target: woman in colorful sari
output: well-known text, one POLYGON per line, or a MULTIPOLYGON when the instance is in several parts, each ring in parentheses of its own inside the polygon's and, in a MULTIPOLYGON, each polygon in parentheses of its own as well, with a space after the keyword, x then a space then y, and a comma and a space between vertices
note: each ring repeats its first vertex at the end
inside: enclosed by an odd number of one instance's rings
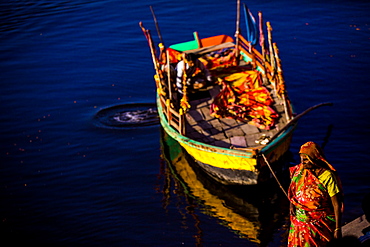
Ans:
POLYGON ((291 206, 290 211, 291 226, 289 231, 288 244, 289 247, 298 246, 320 246, 318 247, 326 246, 329 241, 334 238, 341 238, 341 220, 343 205, 342 189, 340 180, 333 166, 326 160, 320 147, 315 142, 308 142, 301 146, 299 154, 301 159, 301 163, 295 166, 290 168, 291 179, 292 178, 288 193, 291 206))

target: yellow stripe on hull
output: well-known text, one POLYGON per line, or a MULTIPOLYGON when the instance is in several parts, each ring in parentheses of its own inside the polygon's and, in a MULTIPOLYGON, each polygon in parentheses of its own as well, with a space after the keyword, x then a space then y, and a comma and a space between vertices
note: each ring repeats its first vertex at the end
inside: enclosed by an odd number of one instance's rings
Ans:
POLYGON ((242 156, 239 154, 235 155, 231 154, 220 153, 212 151, 207 151, 206 147, 200 148, 202 147, 194 147, 186 143, 180 141, 180 145, 196 160, 202 162, 202 163, 211 165, 215 167, 226 169, 248 170, 249 171, 255 172, 257 171, 256 167, 257 163, 257 159, 248 157, 251 155, 242 156))

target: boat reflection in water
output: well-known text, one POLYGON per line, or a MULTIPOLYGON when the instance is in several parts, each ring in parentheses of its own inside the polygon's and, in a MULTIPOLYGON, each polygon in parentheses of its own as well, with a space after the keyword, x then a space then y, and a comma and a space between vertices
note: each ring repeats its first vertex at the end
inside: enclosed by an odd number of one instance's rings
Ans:
POLYGON ((194 224, 197 230, 195 236, 196 246, 201 246, 203 233, 200 227, 200 219, 198 212, 214 217, 220 220, 220 224, 225 226, 242 238, 245 238, 254 243, 260 246, 266 246, 277 241, 276 246, 286 245, 288 214, 289 210, 288 201, 275 181, 271 181, 263 185, 233 186, 228 186, 218 183, 212 179, 197 166, 194 161, 179 144, 162 130, 161 146, 163 159, 161 173, 164 178, 164 185, 160 190, 163 194, 163 206, 166 211, 170 205, 176 198, 176 207, 182 215, 184 210, 195 220, 194 224), (179 203, 180 199, 184 204, 179 203))

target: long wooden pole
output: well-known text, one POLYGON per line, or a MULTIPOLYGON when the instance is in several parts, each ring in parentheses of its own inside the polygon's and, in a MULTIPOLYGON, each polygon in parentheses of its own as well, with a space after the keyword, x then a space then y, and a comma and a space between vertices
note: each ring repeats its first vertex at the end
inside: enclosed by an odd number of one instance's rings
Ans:
POLYGON ((287 106, 286 92, 285 85, 285 81, 283 76, 282 69, 281 61, 279 57, 279 52, 276 43, 274 43, 273 46, 276 59, 277 69, 277 75, 278 79, 277 82, 276 94, 279 95, 280 93, 280 88, 283 87, 283 91, 281 94, 282 100, 283 98, 284 109, 286 117, 287 122, 288 121, 292 118, 291 117, 288 111, 287 106))
POLYGON ((258 13, 259 19, 259 23, 260 39, 260 43, 262 54, 262 60, 264 71, 263 76, 263 80, 264 84, 267 84, 267 80, 266 61, 265 41, 263 29, 263 20, 262 13, 260 10, 258 13))
POLYGON ((332 103, 329 102, 325 103, 321 103, 311 107, 307 109, 303 112, 299 114, 295 117, 289 122, 273 136, 270 138, 269 142, 273 141, 276 138, 284 131, 293 124, 297 122, 301 117, 313 110, 323 106, 331 106, 334 104, 332 103))
POLYGON ((149 30, 145 29, 142 22, 139 22, 139 26, 140 26, 144 34, 147 39, 148 43, 151 53, 153 63, 156 73, 158 77, 159 82, 157 82, 157 87, 161 89, 161 84, 160 80, 162 80, 162 75, 160 71, 158 61, 155 53, 155 49, 153 41, 149 30))
POLYGON ((167 49, 166 51, 166 56, 167 72, 168 88, 169 94, 169 98, 172 104, 172 91, 171 74, 171 68, 169 55, 169 51, 167 49))
POLYGON ((164 45, 164 44, 160 31, 156 16, 155 15, 154 11, 151 5, 150 8, 155 24, 158 35, 161 43, 164 45))
POLYGON ((271 74, 272 72, 271 76, 274 76, 276 67, 274 53, 272 45, 272 27, 270 23, 271 22, 266 22, 268 34, 269 54, 270 52, 270 62, 272 69, 271 74))

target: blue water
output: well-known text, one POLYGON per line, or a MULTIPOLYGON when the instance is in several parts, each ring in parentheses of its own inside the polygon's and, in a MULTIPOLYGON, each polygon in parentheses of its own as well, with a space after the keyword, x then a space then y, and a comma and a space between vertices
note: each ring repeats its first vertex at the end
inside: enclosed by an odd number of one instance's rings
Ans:
MULTIPOLYGON (((94 116, 106 108, 135 103, 154 103, 155 88, 153 80, 154 71, 146 41, 138 25, 141 20, 151 31, 157 43, 158 39, 149 6, 153 6, 166 45, 193 39, 193 32, 198 31, 200 37, 222 34, 234 35, 236 4, 232 1, 173 1, 165 0, 150 2, 141 0, 128 2, 115 0, 93 1, 1 1, 0 6, 0 74, 1 91, 0 118, 1 152, 0 196, 1 238, 11 240, 10 246, 21 243, 43 246, 255 246, 252 240, 240 236, 215 215, 205 213, 202 197, 195 202, 188 202, 180 187, 170 184, 169 191, 180 196, 165 202, 169 205, 164 208, 164 191, 167 185, 163 170, 166 165, 161 152, 159 125, 114 128, 95 124, 94 116), (189 205, 196 208, 189 214, 189 205)), ((301 119, 291 145, 291 150, 295 157, 300 145, 309 140, 322 144, 327 136, 325 150, 327 158, 338 170, 344 186, 346 207, 343 219, 347 222, 362 214, 360 205, 363 195, 370 190, 369 116, 370 64, 370 4, 365 1, 283 1, 254 1, 246 2, 253 13, 263 12, 265 21, 272 21, 273 37, 279 48, 285 79, 290 97, 298 113, 317 103, 333 102, 334 106, 317 109, 301 119)), ((267 245, 279 247, 284 222, 277 223, 267 245)))

